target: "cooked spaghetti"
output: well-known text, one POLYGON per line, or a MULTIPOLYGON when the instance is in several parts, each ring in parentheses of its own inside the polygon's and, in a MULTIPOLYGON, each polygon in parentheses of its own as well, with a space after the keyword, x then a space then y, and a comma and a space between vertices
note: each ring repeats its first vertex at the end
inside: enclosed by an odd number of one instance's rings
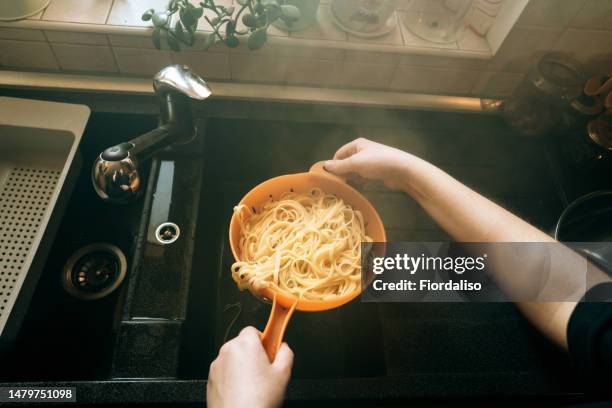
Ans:
POLYGON ((280 199, 267 201, 259 211, 240 205, 233 208, 241 230, 239 245, 242 260, 231 265, 232 276, 241 290, 247 288, 254 292, 265 287, 303 299, 324 300, 352 293, 360 287, 361 256, 360 247, 362 241, 373 241, 365 233, 365 227, 362 214, 336 196, 316 188, 305 194, 291 192, 283 194, 280 199))

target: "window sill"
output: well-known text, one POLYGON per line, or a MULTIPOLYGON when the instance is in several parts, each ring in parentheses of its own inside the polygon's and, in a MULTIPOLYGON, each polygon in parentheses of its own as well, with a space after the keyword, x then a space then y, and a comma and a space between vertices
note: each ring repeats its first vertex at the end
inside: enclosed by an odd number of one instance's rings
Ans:
MULTIPOLYGON (((297 49, 289 55, 302 53, 308 54, 308 50, 332 50, 399 55, 417 55, 474 59, 484 60, 492 58, 493 53, 486 39, 478 36, 470 30, 466 30, 462 39, 455 43, 441 45, 421 40, 404 27, 399 16, 402 12, 398 10, 394 16, 397 23, 393 31, 383 36, 369 39, 356 37, 346 33, 334 25, 329 14, 329 7, 322 3, 319 18, 313 26, 301 31, 290 33, 271 27, 269 31, 269 40, 262 50, 254 52, 263 54, 280 49, 293 48, 297 49)), ((56 31, 75 34, 73 43, 79 43, 78 34, 93 34, 142 37, 150 37, 152 29, 149 25, 134 18, 125 18, 126 25, 117 23, 117 19, 112 19, 112 12, 104 24, 73 21, 53 21, 40 16, 36 19, 28 19, 15 22, 0 22, 0 38, 22 40, 28 35, 21 30, 56 31)), ((233 52, 222 45, 212 47, 211 52, 233 52)), ((208 31, 198 30, 197 39, 202 41, 208 31)), ((197 41, 195 46, 188 51, 199 51, 197 41)))

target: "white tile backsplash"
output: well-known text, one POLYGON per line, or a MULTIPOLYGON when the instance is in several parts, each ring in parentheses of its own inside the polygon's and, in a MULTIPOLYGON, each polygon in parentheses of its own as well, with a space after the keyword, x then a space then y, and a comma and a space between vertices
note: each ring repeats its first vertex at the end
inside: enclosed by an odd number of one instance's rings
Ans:
POLYGON ((152 76, 165 66, 172 64, 170 52, 163 50, 115 47, 113 49, 117 64, 121 73, 145 76, 152 76))
POLYGON ((63 31, 46 30, 45 35, 48 41, 52 43, 86 44, 97 45, 108 45, 109 43, 106 34, 86 33, 63 31))
POLYGON ((338 85, 343 74, 341 62, 330 60, 321 60, 306 58, 288 58, 286 61, 286 74, 285 78, 288 85, 307 85, 321 87, 333 87, 338 85))
POLYGON ((391 53, 387 53, 367 51, 353 50, 347 50, 345 59, 349 62, 375 63, 380 64, 387 64, 394 65, 399 63, 402 58, 402 54, 391 53))
MULTIPOLYGON (((465 51, 478 55, 490 55, 489 43, 468 29, 458 42, 445 45, 447 52, 415 35, 401 23, 402 11, 396 13, 397 27, 392 33, 376 38, 366 39, 347 34, 335 25, 330 15, 329 1, 321 1, 317 22, 306 30, 290 33, 271 28, 269 41, 263 49, 251 52, 244 44, 234 49, 215 44, 209 51, 202 50, 205 33, 199 31, 195 45, 178 53, 170 51, 164 41, 161 51, 154 48, 150 35, 150 22, 141 22, 141 15, 148 8, 162 9, 168 0, 52 0, 51 5, 42 16, 42 20, 53 22, 49 28, 0 27, 0 65, 11 68, 119 73, 149 77, 166 65, 173 63, 187 64, 208 79, 218 81, 238 81, 322 87, 335 87, 443 94, 508 96, 541 55, 551 51, 567 52, 587 64, 590 73, 612 73, 612 0, 531 0, 493 59, 471 58, 465 51), (82 30, 69 27, 70 21, 99 27, 105 23, 114 27, 109 31, 92 28, 82 30), (448 52, 461 54, 464 58, 450 56, 448 52), (414 54, 415 49, 430 55, 414 54)), ((216 0, 229 6, 235 0, 216 0)))
POLYGON ((570 25, 573 28, 596 30, 605 30, 612 31, 612 0, 588 0, 584 6, 577 14, 570 25))
POLYGON ((479 76, 481 71, 453 69, 443 69, 428 67, 421 67, 400 65, 395 71, 390 84, 390 89, 396 91, 407 91, 420 93, 449 94, 466 94, 470 92, 479 76))
POLYGON ((583 7, 587 0, 531 0, 525 9, 516 24, 522 26, 526 25, 533 26, 538 26, 558 28, 566 28, 583 7))
POLYGON ((355 62, 345 62, 342 67, 339 86, 357 89, 386 89, 388 88, 394 73, 397 68, 395 65, 387 64, 382 64, 355 62))
POLYGON ((46 41, 45 37, 42 30, 34 30, 26 29, 10 28, 0 27, 0 39, 12 39, 16 40, 37 41, 46 41))
POLYGON ((287 66, 287 58, 283 57, 252 54, 234 53, 230 53, 231 79, 240 81, 280 83, 284 82, 287 66))
POLYGON ((0 64, 5 67, 13 67, 37 69, 50 70, 58 70, 59 66, 52 52, 49 44, 45 42, 22 41, 14 40, 0 40, 0 64))
POLYGON ((53 51, 62 70, 75 71, 89 71, 94 72, 115 73, 119 71, 111 49, 109 46, 89 45, 65 44, 52 44, 53 51))
POLYGON ((491 60, 490 67, 495 70, 513 72, 524 72, 530 68, 542 55, 554 48, 564 30, 558 28, 536 27, 528 27, 515 27, 510 33, 493 59, 491 60))
POLYGON ((525 74, 520 73, 498 72, 486 71, 481 73, 480 73, 472 89, 471 93, 474 95, 479 95, 487 97, 507 97, 511 95, 523 79, 525 74))
POLYGON ((555 47, 555 51, 565 52, 570 54, 580 61, 587 65, 590 71, 594 73, 607 73, 612 71, 612 67, 609 63, 609 58, 612 58, 612 32, 608 31, 594 31, 588 30, 568 29, 563 34, 555 47))
POLYGON ((172 58, 174 63, 187 65, 204 78, 208 80, 227 80, 231 79, 230 57, 228 53, 220 53, 188 51, 183 51, 181 52, 172 52, 172 58))

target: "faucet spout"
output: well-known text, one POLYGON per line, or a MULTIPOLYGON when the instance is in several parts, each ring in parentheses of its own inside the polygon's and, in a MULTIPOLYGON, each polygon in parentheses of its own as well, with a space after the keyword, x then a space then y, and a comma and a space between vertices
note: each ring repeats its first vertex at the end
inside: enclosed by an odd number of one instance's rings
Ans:
POLYGON ((104 200, 120 203, 125 203, 133 200, 140 194, 142 185, 140 178, 139 163, 149 158, 163 148, 178 141, 187 141, 191 139, 196 131, 191 108, 191 100, 203 101, 213 94, 205 81, 186 66, 180 65, 172 65, 163 69, 154 76, 153 86, 160 105, 160 126, 129 141, 105 149, 97 158, 92 169, 92 180, 95 191, 104 200))
POLYGON ((191 71, 187 66, 181 65, 172 65, 164 68, 155 75, 153 84, 156 94, 162 95, 169 93, 176 93, 184 95, 195 100, 204 100, 211 96, 211 91, 206 82, 196 74, 191 71))

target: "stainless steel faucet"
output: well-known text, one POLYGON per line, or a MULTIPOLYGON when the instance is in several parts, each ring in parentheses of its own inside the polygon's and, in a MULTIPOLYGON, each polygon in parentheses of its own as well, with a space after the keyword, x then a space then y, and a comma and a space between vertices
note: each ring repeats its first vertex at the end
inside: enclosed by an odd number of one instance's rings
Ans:
POLYGON ((119 203, 126 203, 136 198, 140 193, 142 189, 139 163, 150 157, 156 152, 172 143, 189 140, 194 136, 195 128, 191 109, 190 100, 205 100, 211 95, 211 91, 205 81, 186 66, 180 65, 171 65, 163 69, 154 76, 153 86, 160 103, 161 126, 134 139, 108 148, 101 153, 94 163, 92 171, 92 180, 95 191, 104 200, 119 203))

